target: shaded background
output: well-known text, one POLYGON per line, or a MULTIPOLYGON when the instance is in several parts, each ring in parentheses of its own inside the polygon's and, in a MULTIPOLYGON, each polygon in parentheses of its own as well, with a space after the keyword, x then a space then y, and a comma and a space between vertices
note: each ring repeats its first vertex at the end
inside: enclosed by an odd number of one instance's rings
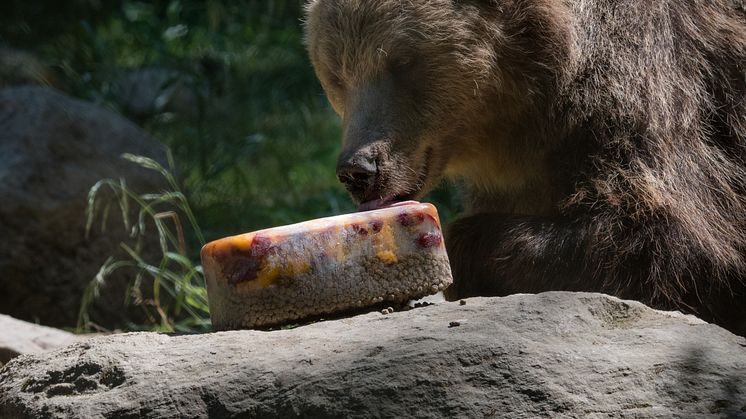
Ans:
MULTIPOLYGON (((303 42, 303 4, 301 0, 282 1, 180 0, 152 2, 134 1, 75 0, 64 2, 33 0, 5 0, 0 18, 0 84, 7 86, 34 81, 126 116, 171 150, 174 163, 173 171, 206 241, 233 234, 351 211, 355 208, 335 176, 335 164, 340 142, 340 122, 329 106, 308 59, 303 42)), ((202 286, 195 273, 201 240, 192 228, 184 228, 187 246, 172 251, 191 260, 164 260, 158 268, 175 278, 190 274, 189 284, 202 286), (163 266, 176 261, 178 269, 163 266)), ((443 185, 426 199, 437 204, 444 222, 452 219, 459 209, 453 186, 443 185)), ((178 307, 185 298, 176 278, 172 280, 178 307)), ((168 325, 181 314, 169 311, 168 325)))
MULTIPOLYGON (((335 176, 334 170, 340 135, 339 120, 328 105, 311 67, 303 43, 302 13, 303 0, 243 1, 214 0, 200 1, 179 0, 154 2, 77 0, 70 2, 16 0, 5 2, 0 20, 0 44, 30 52, 52 70, 50 83, 74 96, 99 103, 135 121, 172 150, 179 178, 208 240, 235 233, 355 210, 335 176)), ((452 218, 456 205, 449 188, 442 188, 429 198, 438 202, 443 218, 452 218)))

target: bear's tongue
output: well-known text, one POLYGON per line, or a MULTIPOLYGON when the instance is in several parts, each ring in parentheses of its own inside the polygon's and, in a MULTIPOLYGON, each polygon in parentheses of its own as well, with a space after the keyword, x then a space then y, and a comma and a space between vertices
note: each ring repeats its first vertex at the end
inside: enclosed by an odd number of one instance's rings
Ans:
POLYGON ((400 201, 397 202, 395 201, 380 199, 370 201, 360 204, 357 211, 367 211, 379 209, 395 207, 414 204, 419 204, 419 202, 414 200, 400 201))

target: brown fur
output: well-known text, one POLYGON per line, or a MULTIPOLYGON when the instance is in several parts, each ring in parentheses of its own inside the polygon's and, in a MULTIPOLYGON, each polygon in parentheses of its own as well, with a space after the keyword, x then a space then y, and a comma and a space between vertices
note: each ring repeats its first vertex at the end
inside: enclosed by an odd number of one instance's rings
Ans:
POLYGON ((446 176, 464 184, 467 213, 450 228, 447 242, 457 283, 450 289, 450 298, 563 289, 597 291, 640 300, 655 307, 682 309, 746 335, 746 5, 743 0, 636 0, 621 2, 610 0, 317 0, 309 3, 307 29, 310 56, 331 103, 343 119, 343 159, 363 150, 376 156, 379 173, 372 191, 355 195, 356 200, 419 198, 446 176))

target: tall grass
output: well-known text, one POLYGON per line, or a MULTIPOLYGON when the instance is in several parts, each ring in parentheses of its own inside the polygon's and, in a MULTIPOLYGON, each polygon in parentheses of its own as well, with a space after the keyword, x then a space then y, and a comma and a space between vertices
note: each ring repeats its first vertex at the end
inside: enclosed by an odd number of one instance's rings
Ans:
POLYGON ((79 313, 78 326, 79 331, 88 330, 95 326, 91 321, 89 311, 101 288, 118 270, 125 269, 135 273, 129 286, 127 303, 141 308, 147 320, 145 324, 130 324, 131 329, 143 328, 162 331, 198 331, 209 329, 209 311, 202 268, 188 257, 184 232, 180 214, 185 216, 189 227, 200 243, 204 243, 204 238, 186 197, 181 191, 173 174, 173 161, 169 152, 169 170, 151 158, 124 153, 123 158, 142 167, 159 173, 166 181, 169 190, 156 193, 138 194, 127 186, 125 179, 102 179, 89 190, 86 212, 86 232, 88 236, 96 219, 100 219, 102 230, 106 227, 112 203, 118 207, 124 227, 129 231, 129 241, 119 243, 127 258, 121 259, 109 258, 86 288, 79 313), (158 240, 159 256, 144 255, 144 244, 154 235, 158 240), (148 226, 154 226, 155 231, 149 231, 148 226))

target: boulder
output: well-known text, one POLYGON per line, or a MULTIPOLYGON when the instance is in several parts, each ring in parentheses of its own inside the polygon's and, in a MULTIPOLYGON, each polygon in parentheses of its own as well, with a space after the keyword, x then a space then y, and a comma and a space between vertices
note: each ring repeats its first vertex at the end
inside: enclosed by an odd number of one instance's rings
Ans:
POLYGON ((166 112, 171 112, 187 118, 194 118, 199 116, 199 105, 200 97, 205 97, 208 93, 205 86, 200 83, 194 76, 177 71, 163 68, 148 68, 125 70, 115 77, 112 83, 112 88, 114 95, 114 101, 121 107, 123 112, 135 120, 145 120, 159 113, 166 112))
POLYGON ((15 319, 6 315, 0 315, 0 367, 11 359, 23 354, 35 354, 71 344, 77 340, 76 335, 61 330, 30 323, 15 319))
POLYGON ((45 86, 49 86, 57 84, 55 74, 51 68, 32 54, 28 52, 0 45, 0 87, 30 84, 45 86))
POLYGON ((196 417, 498 417, 521 418, 546 417, 746 417, 746 340, 719 327, 679 313, 656 311, 638 303, 597 294, 555 292, 536 295, 517 295, 504 298, 477 298, 387 314, 373 313, 281 331, 234 331, 196 335, 136 333, 95 338, 48 353, 15 358, 0 371, 0 417, 159 418, 196 417))
MULTIPOLYGON (((165 184, 155 172, 143 169, 120 158, 123 153, 143 154, 165 162, 165 154, 162 146, 129 121, 114 113, 92 104, 70 98, 50 88, 24 86, 0 90, 0 235, 0 312, 22 319, 53 326, 75 326, 83 290, 107 258, 119 250, 119 242, 128 235, 117 216, 116 203, 110 212, 112 220, 105 234, 96 229, 90 239, 85 238, 85 210, 88 191, 101 178, 125 178, 129 187, 139 192, 158 192, 165 184)), ((124 279, 120 277, 107 288, 97 306, 100 314, 95 319, 107 327, 123 320, 124 279)))

